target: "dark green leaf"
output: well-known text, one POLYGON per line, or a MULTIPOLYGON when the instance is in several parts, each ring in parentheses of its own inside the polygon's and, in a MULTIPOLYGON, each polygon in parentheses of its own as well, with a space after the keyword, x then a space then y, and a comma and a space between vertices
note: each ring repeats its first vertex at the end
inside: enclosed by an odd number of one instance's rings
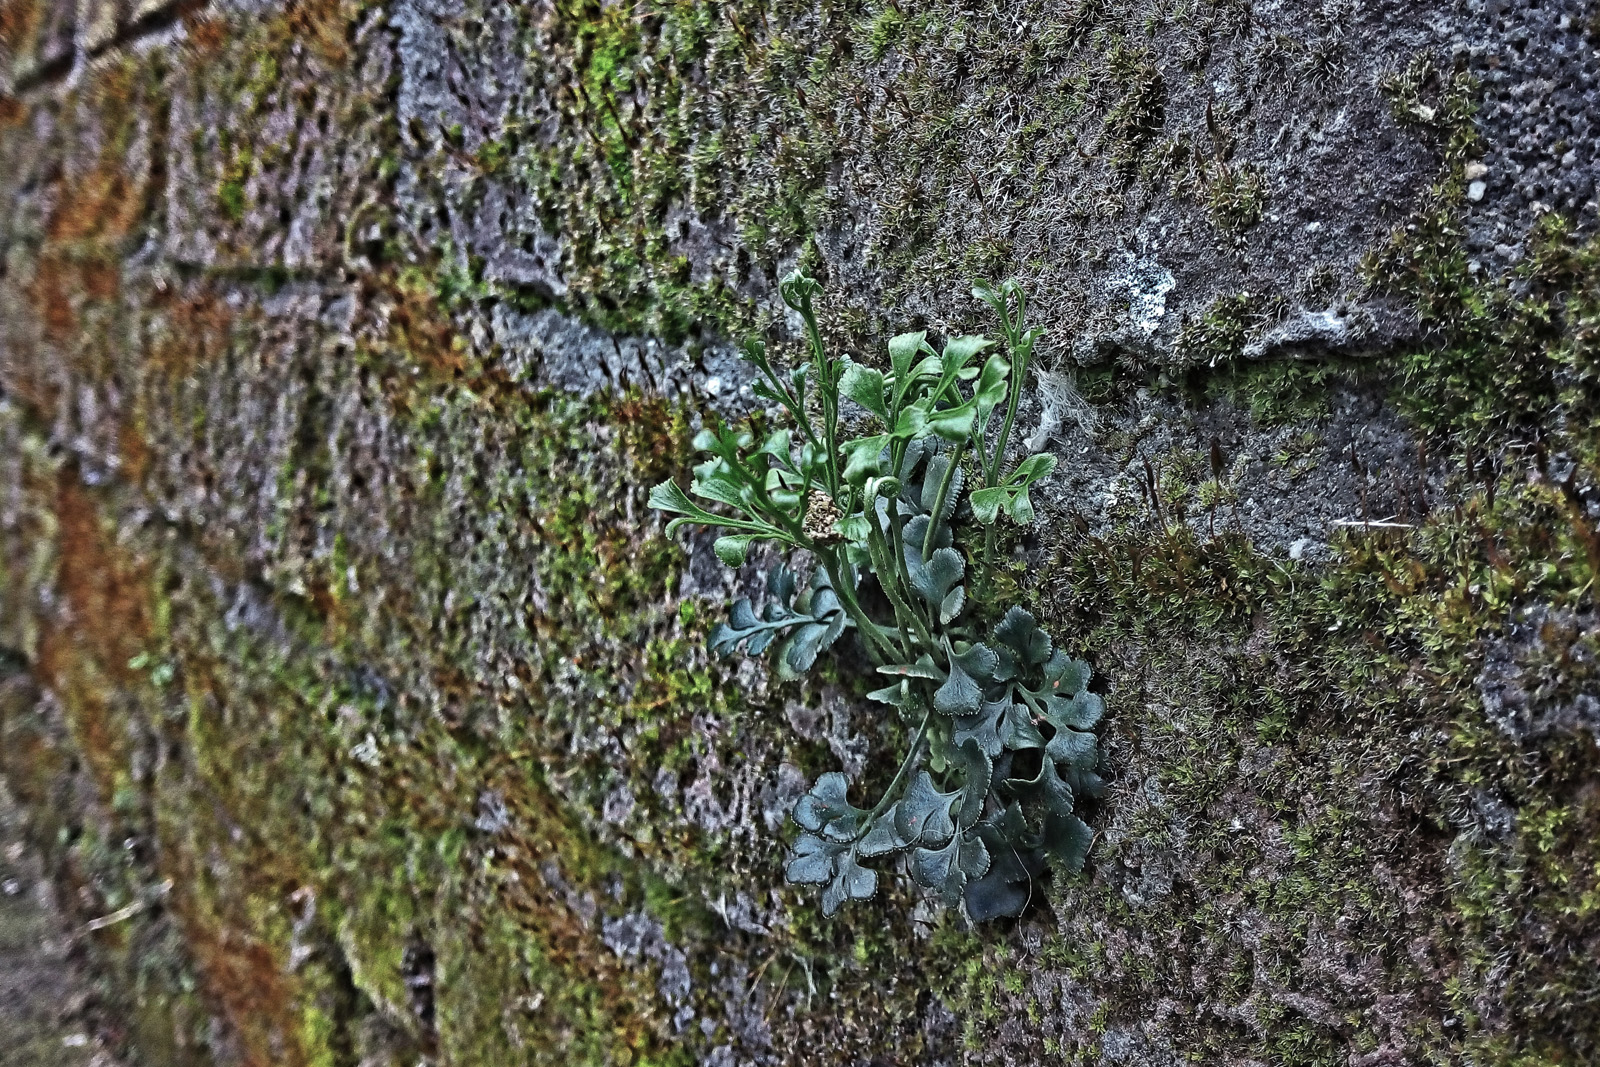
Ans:
POLYGON ((1031 881, 1026 872, 1012 862, 1003 865, 996 861, 986 876, 968 882, 964 896, 968 916, 974 922, 982 922, 1001 917, 1014 917, 1021 914, 1031 897, 1031 881), (1019 870, 1021 878, 1009 877, 1019 870))
POLYGON ((960 554, 952 548, 942 548, 935 550, 926 562, 921 559, 921 546, 908 543, 905 547, 906 563, 910 582, 914 591, 930 606, 939 606, 950 591, 964 576, 965 564, 960 554))
POLYGON ((877 885, 877 872, 859 865, 853 852, 841 853, 836 862, 837 874, 824 892, 822 899, 822 910, 825 917, 831 917, 846 900, 867 900, 875 893, 877 885))
POLYGON ((1059 729, 1046 746, 1046 755, 1062 767, 1069 769, 1069 781, 1073 772, 1093 771, 1098 761, 1097 739, 1094 734, 1070 729, 1059 729))
POLYGON ((988 849, 991 859, 989 870, 983 876, 968 883, 965 900, 969 917, 976 922, 1003 916, 1015 916, 1021 913, 1032 897, 1032 878, 1042 870, 1042 862, 1028 843, 1031 838, 1020 810, 1015 803, 978 826, 976 830, 988 849))
POLYGON ((1070 695, 1083 690, 1091 679, 1091 671, 1088 664, 1080 659, 1073 659, 1058 649, 1045 665, 1043 671, 1046 687, 1049 692, 1065 695, 1070 695))
POLYGON ((933 705, 935 710, 944 715, 959 717, 976 713, 980 707, 983 696, 981 686, 952 658, 946 680, 935 693, 933 705))
POLYGON ((990 869, 991 860, 987 849, 978 834, 963 834, 952 838, 945 846, 936 849, 918 848, 911 855, 911 869, 913 876, 920 884, 936 890, 947 903, 952 905, 961 900, 969 877, 980 877, 990 869))
POLYGON ((1072 698, 1051 697, 1046 706, 1046 717, 1050 723, 1060 729, 1088 730, 1093 728, 1103 715, 1103 699, 1096 694, 1086 691, 1075 694, 1072 698))
POLYGON ((1047 758, 1042 761, 1038 774, 1032 779, 1009 779, 1004 784, 1012 795, 1032 800, 1044 806, 1047 811, 1063 815, 1071 815, 1075 805, 1074 795, 1069 785, 1058 776, 1055 762, 1047 758))
POLYGON ((1032 614, 1019 606, 1012 606, 995 629, 996 642, 1004 645, 1014 652, 1020 662, 1028 666, 1038 666, 1048 662, 1052 653, 1052 642, 1048 634, 1038 627, 1032 614))
POLYGON ((999 734, 1003 748, 1014 751, 1043 748, 1046 743, 1044 738, 1032 721, 1027 709, 1024 705, 1013 703, 1007 707, 999 727, 999 734))
POLYGON ((805 795, 797 802, 793 814, 794 819, 803 829, 814 832, 820 832, 826 824, 857 810, 847 801, 848 779, 841 772, 829 772, 820 776, 805 795))
POLYGON ((883 812, 871 827, 863 838, 858 849, 860 855, 869 858, 903 850, 911 844, 899 834, 897 820, 899 804, 896 802, 883 812))
POLYGON ((962 777, 961 800, 956 816, 957 826, 970 827, 981 816, 985 801, 991 790, 994 764, 990 756, 983 751, 976 739, 955 745, 950 755, 950 764, 962 777))
POLYGON ((965 603, 965 597, 964 588, 956 585, 939 604, 939 618, 941 625, 949 625, 961 612, 965 603))
POLYGON ((904 682, 898 682, 893 685, 867 693, 867 698, 874 701, 887 704, 899 708, 904 708, 910 706, 912 698, 908 685, 904 682))
POLYGON ((992 757, 999 754, 1003 746, 999 728, 1012 705, 1007 701, 993 703, 985 702, 977 713, 960 717, 954 720, 952 740, 958 746, 970 741, 975 742, 983 752, 992 757))
POLYGON ((1049 862, 1064 873, 1075 874, 1082 870, 1094 836, 1090 827, 1074 815, 1061 815, 1052 813, 1046 817, 1041 847, 1049 862))
MULTIPOLYGON (((923 510, 931 512, 937 500, 939 488, 952 457, 948 451, 930 457, 920 492, 920 503, 923 510)), ((948 522, 955 510, 965 481, 965 472, 958 467, 951 479, 945 500, 945 505, 939 517, 941 523, 948 522)))
POLYGON ((785 879, 792 884, 825 884, 833 877, 834 859, 842 847, 810 834, 802 834, 797 839, 785 872, 785 879))
MULTIPOLYGON (((960 652, 952 651, 952 658, 966 671, 981 682, 993 682, 998 662, 998 656, 992 649, 980 642, 965 646, 960 652)), ((962 647, 959 641, 956 647, 962 647)))
POLYGON ((797 587, 795 575, 786 565, 780 563, 769 572, 767 582, 767 591, 770 599, 786 607, 794 600, 797 587))
POLYGON ((786 679, 797 678, 810 670, 823 646, 823 642, 833 628, 825 623, 805 623, 793 630, 781 647, 778 663, 778 675, 786 679))
POLYGON ((912 783, 896 806, 895 825, 898 836, 909 844, 918 843, 937 844, 948 840, 955 830, 950 811, 960 792, 940 793, 926 770, 919 770, 913 778, 912 783))
MULTIPOLYGON (((928 515, 918 515, 905 524, 903 534, 907 563, 910 567, 912 552, 916 554, 916 563, 921 564, 921 547, 930 521, 928 515)), ((953 543, 953 537, 948 524, 941 523, 935 532, 934 547, 938 549, 950 547, 953 543)))

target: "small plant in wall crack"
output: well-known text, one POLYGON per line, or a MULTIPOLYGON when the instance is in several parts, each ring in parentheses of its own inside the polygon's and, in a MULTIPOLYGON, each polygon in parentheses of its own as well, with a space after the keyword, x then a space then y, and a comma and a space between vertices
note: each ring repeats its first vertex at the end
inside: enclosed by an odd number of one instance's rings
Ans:
POLYGON ((790 424, 763 437, 719 423, 702 431, 694 442, 708 457, 694 469, 693 495, 725 510, 714 514, 669 480, 652 490, 651 506, 675 515, 668 532, 687 522, 721 529, 714 551, 728 567, 741 565, 754 542, 807 552, 816 563, 803 586, 787 562, 772 569, 761 613, 742 598, 711 637, 715 652, 769 655, 780 677, 800 676, 848 630, 854 630, 885 685, 869 695, 901 717, 912 737, 886 790, 871 802, 851 803, 849 781, 838 771, 821 775, 792 811, 800 832, 785 871, 789 882, 821 885, 823 913, 831 916, 847 900, 873 897, 883 862, 904 855, 910 876, 977 920, 1020 914, 1046 869, 1081 870, 1093 833, 1074 812, 1078 799, 1101 794, 1096 724, 1103 704, 1088 688, 1090 668, 1061 649, 1021 606, 986 611, 999 522, 1032 523, 1031 487, 1055 468, 1055 457, 1038 453, 1009 464, 1007 454, 1024 378, 1040 331, 1025 326, 1026 297, 1014 282, 973 289, 999 315, 1004 343, 977 336, 951 337, 937 350, 922 331, 890 340, 888 373, 825 352, 813 306, 819 283, 797 271, 781 283, 782 299, 804 319, 811 360, 784 373, 756 341, 747 356, 760 373, 757 395, 786 412, 790 424), (842 436, 846 402, 859 409, 868 432, 842 436))

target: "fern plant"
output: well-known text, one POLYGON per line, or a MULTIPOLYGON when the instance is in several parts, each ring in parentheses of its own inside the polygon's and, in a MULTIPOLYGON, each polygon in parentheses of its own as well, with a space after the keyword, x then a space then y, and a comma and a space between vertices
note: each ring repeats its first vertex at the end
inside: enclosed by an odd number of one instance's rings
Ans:
POLYGON ((1090 668, 1055 645, 1029 612, 1015 605, 996 618, 967 593, 967 582, 987 583, 995 567, 996 531, 1002 515, 1023 526, 1035 519, 1029 488, 1054 469, 1055 457, 1038 453, 1008 464, 1007 453, 1026 370, 1041 331, 1025 326, 1026 296, 1014 281, 972 290, 999 315, 1004 346, 985 336, 957 336, 935 350, 925 332, 899 334, 888 343, 888 373, 826 353, 812 304, 819 283, 798 271, 781 281, 781 297, 804 321, 810 361, 783 374, 756 341, 747 356, 760 373, 757 395, 786 412, 789 424, 757 439, 752 433, 716 422, 694 440, 707 458, 693 470, 692 494, 726 510, 715 514, 668 480, 651 491, 651 506, 674 515, 668 533, 687 522, 721 529, 714 551, 728 567, 740 566, 756 541, 804 551, 815 563, 803 590, 787 562, 770 571, 763 611, 741 598, 710 638, 715 652, 770 656, 777 674, 792 678, 805 672, 847 631, 854 630, 885 684, 869 695, 898 713, 912 734, 897 771, 881 796, 858 807, 843 773, 823 773, 791 812, 800 832, 785 870, 789 882, 821 885, 823 914, 876 893, 882 863, 904 855, 909 876, 976 920, 1020 914, 1045 869, 1081 870, 1093 833, 1075 813, 1076 800, 1102 792, 1095 727, 1104 707, 1089 689, 1090 668), (955 536, 957 523, 983 526, 982 538, 955 536), (841 439, 842 415, 867 430, 841 439))

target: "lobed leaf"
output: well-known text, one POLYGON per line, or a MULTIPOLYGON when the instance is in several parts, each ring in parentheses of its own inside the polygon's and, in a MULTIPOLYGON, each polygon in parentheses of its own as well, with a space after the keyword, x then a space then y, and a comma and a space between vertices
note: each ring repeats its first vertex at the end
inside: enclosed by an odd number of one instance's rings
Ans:
POLYGON ((956 717, 974 714, 979 710, 983 696, 982 690, 975 679, 956 662, 952 660, 946 680, 934 694, 933 709, 943 715, 956 717))
POLYGON ((1032 779, 1009 779, 1003 784, 1012 795, 1039 803, 1050 813, 1061 815, 1072 815, 1075 804, 1075 798, 1071 787, 1059 777, 1054 760, 1046 758, 1042 761, 1038 774, 1032 779))
POLYGON ((949 442, 958 443, 967 441, 971 436, 977 412, 977 405, 975 401, 969 400, 960 404, 926 412, 926 427, 929 432, 949 442))
POLYGON ((796 841, 785 869, 785 879, 792 884, 824 884, 833 877, 834 859, 840 848, 836 843, 827 842, 812 834, 801 834, 796 841))
POLYGON ((987 488, 974 489, 969 498, 974 518, 982 525, 992 525, 998 517, 1000 510, 1008 505, 1011 493, 1004 485, 987 488))
POLYGON ((975 834, 962 834, 954 837, 944 846, 936 849, 918 848, 912 853, 911 869, 914 879, 924 886, 936 890, 947 903, 953 905, 961 901, 969 878, 979 878, 988 872, 992 859, 981 837, 975 834))
POLYGON ((950 814, 951 808, 959 797, 959 792, 942 793, 935 786, 927 770, 918 770, 906 792, 896 805, 895 826, 900 838, 910 844, 922 843, 935 844, 948 840, 956 830, 950 814))
POLYGON ((866 900, 874 895, 877 887, 877 873, 871 869, 860 866, 853 850, 840 853, 835 861, 836 874, 825 890, 822 897, 822 909, 824 917, 831 917, 843 903, 849 900, 866 900))
POLYGON ((1041 845, 1041 851, 1052 866, 1068 874, 1075 874, 1083 869, 1094 835, 1092 829, 1080 819, 1070 814, 1064 816, 1053 813, 1046 818, 1041 845))
POLYGON ((843 444, 841 450, 847 461, 842 475, 849 484, 859 486, 870 478, 883 476, 887 465, 887 453, 891 438, 887 434, 868 437, 858 438, 843 444))
POLYGON ((722 536, 715 541, 713 547, 718 559, 725 565, 731 568, 737 568, 745 562, 750 544, 757 539, 757 535, 744 534, 722 536))
POLYGON ((884 379, 881 372, 846 359, 844 369, 839 384, 840 393, 874 415, 887 429, 891 421, 884 394, 884 379))
POLYGON ((1021 606, 1012 606, 996 627, 994 633, 996 642, 1014 651, 1020 662, 1031 667, 1041 666, 1050 660, 1053 650, 1053 645, 1049 635, 1039 628, 1033 615, 1021 606))
POLYGON ((899 334, 890 339, 888 346, 892 369, 897 380, 903 380, 909 375, 913 362, 923 350, 926 343, 926 331, 899 334))
POLYGON ((947 547, 936 549, 925 563, 921 557, 921 548, 919 544, 906 543, 905 554, 909 581, 914 591, 930 606, 939 606, 956 584, 961 581, 965 573, 965 562, 955 549, 947 547))

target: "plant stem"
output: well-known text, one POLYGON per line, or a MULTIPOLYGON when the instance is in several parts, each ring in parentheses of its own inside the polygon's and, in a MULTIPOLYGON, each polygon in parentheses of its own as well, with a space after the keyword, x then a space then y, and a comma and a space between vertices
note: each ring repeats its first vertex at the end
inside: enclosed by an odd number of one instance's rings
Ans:
MULTIPOLYGON (((899 517, 897 503, 895 511, 890 517, 890 537, 896 580, 902 588, 909 588, 910 584, 905 555, 906 546, 904 542, 903 523, 899 517)), ((912 613, 921 623, 922 616, 917 614, 913 604, 912 613)), ((919 629, 925 629, 927 624, 923 624, 919 629)))
MULTIPOLYGON (((1017 316, 1013 327, 1009 313, 1009 298, 1002 314, 1002 322, 1012 360, 1012 373, 1006 413, 994 452, 988 459, 988 467, 985 473, 985 487, 990 488, 999 484, 1000 475, 1033 348, 1032 340, 1025 342, 1024 319, 1027 299, 1019 291, 1017 316)), ((985 531, 980 589, 985 597, 991 589, 997 526, 992 522, 985 531)))
POLYGON ((998 515, 996 520, 986 528, 982 553, 982 570, 979 583, 979 587, 982 598, 986 599, 991 587, 994 565, 993 560, 997 531, 998 515))
POLYGON ((947 500, 950 487, 964 450, 966 442, 962 440, 952 448, 949 462, 942 476, 933 507, 930 512, 930 520, 923 540, 922 557, 925 562, 931 557, 936 532, 947 500))
POLYGON ((820 445, 803 409, 803 403, 798 400, 790 389, 782 382, 771 368, 769 363, 764 361, 757 366, 767 378, 774 390, 780 397, 780 401, 807 438, 814 444, 820 445))
POLYGON ((828 551, 819 553, 823 563, 846 610, 867 642, 869 656, 876 666, 903 654, 903 650, 897 649, 880 626, 869 617, 856 599, 854 590, 846 579, 848 575, 846 568, 835 552, 828 551))
MULTIPOLYGON (((869 549, 872 553, 880 584, 894 609, 901 632, 908 637, 913 629, 920 640, 931 649, 933 642, 931 632, 906 601, 901 589, 900 570, 889 558, 892 549, 875 522, 875 515, 869 518, 869 549)), ((892 528, 893 520, 892 514, 889 519, 892 528)))
POLYGON ((1018 406, 1031 354, 1031 345, 1015 344, 1012 349, 1014 377, 1012 381, 1006 414, 994 452, 990 459, 990 468, 987 473, 986 486, 991 487, 998 484, 1000 474, 1018 406))
POLYGON ((824 442, 826 450, 826 467, 830 495, 837 497, 839 490, 839 476, 837 460, 837 389, 832 370, 828 365, 824 346, 808 293, 802 301, 801 312, 813 354, 813 363, 816 373, 823 418, 824 442))
POLYGON ((878 802, 863 822, 863 828, 869 828, 889 805, 897 790, 908 772, 919 758, 921 747, 930 723, 932 713, 930 709, 925 714, 906 756, 896 774, 878 802))

